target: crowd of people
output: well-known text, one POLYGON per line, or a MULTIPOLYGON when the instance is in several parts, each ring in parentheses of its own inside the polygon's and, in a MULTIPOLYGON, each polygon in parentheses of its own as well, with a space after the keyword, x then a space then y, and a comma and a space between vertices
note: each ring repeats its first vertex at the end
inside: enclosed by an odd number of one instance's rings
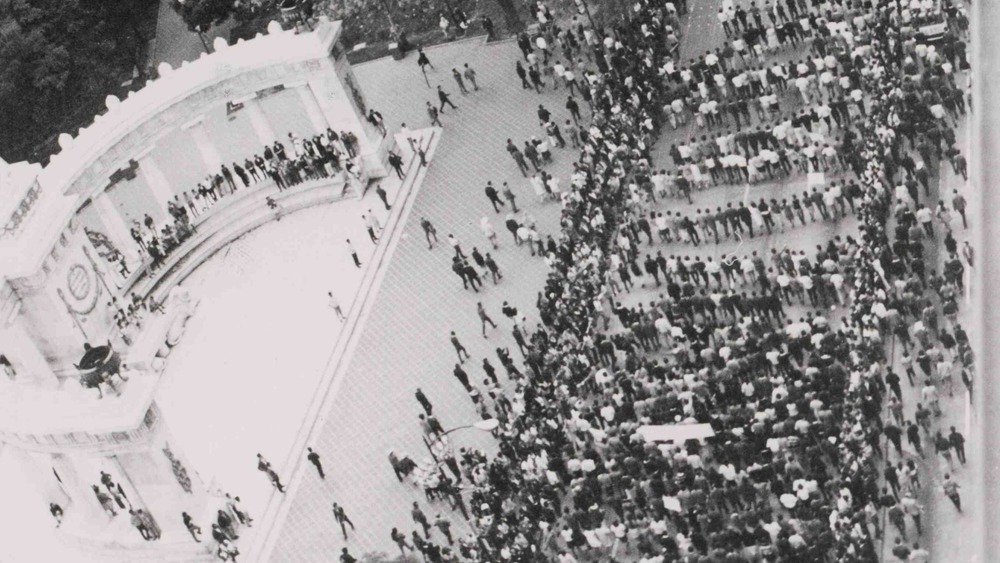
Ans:
MULTIPOLYGON (((194 188, 175 196, 167 205, 170 217, 158 223, 147 213, 142 221, 134 220, 130 229, 130 234, 151 271, 155 272, 172 252, 196 233, 197 219, 224 198, 263 181, 273 181, 282 192, 306 181, 332 177, 341 173, 346 182, 360 182, 357 160, 359 146, 357 137, 351 132, 338 133, 329 128, 324 132, 305 139, 289 132, 286 143, 276 139, 272 145, 265 145, 262 152, 246 158, 243 163, 233 162, 231 166, 222 165, 218 171, 209 175, 194 188)), ((122 264, 123 275, 128 275, 128 268, 122 264)), ((373 109, 370 115, 377 116, 373 109)))
MULTIPOLYGON (((952 232, 958 223, 931 181, 945 159, 965 176, 950 119, 964 113, 966 99, 955 77, 964 70, 964 12, 949 1, 941 4, 949 28, 936 48, 922 44, 910 22, 925 5, 786 1, 738 7, 725 1, 719 19, 731 44, 678 68, 678 7, 662 0, 640 0, 627 18, 609 30, 543 25, 540 41, 518 41, 536 75, 560 47, 569 61, 579 57, 581 81, 564 79, 592 110, 590 123, 573 131, 580 154, 567 189, 546 188, 544 143, 565 146, 544 106, 538 111, 547 139, 506 147, 525 177, 534 166, 536 194, 561 200, 560 235, 539 246, 551 269, 536 303, 542 323, 531 329, 516 319, 513 332, 525 364, 518 369, 505 348, 496 351, 509 381, 501 382, 487 360, 482 393, 461 365, 469 358, 454 332, 450 337, 459 359, 455 373, 484 420, 497 420, 498 456, 462 448, 440 466, 443 498, 473 522, 473 533, 442 546, 415 505, 413 545, 395 528, 391 536, 403 553, 416 549, 429 561, 543 561, 610 560, 627 553, 641 561, 877 561, 883 513, 905 538, 909 520, 921 534, 918 492, 929 484, 916 463, 927 439, 949 467, 965 459, 962 433, 939 427, 940 391, 953 392, 955 376, 972 392, 975 358, 957 316, 966 263, 972 267, 972 249, 960 256, 952 232), (835 235, 811 253, 786 248, 713 260, 641 251, 642 244, 689 242, 772 229, 847 216, 849 206, 859 223, 857 235, 835 235), (664 195, 689 198, 692 185, 779 180, 792 173, 839 172, 844 178, 792 198, 661 216, 647 204, 664 195), (705 136, 671 147, 676 173, 656 172, 650 149, 664 128, 684 124, 692 114, 705 136), (689 423, 710 424, 711 437, 679 443, 649 442, 640 427, 689 423), (764 66, 771 53, 807 42, 814 57, 792 65, 764 66), (647 303, 623 304, 634 276, 667 289, 647 303), (898 369, 922 389, 914 418, 905 418, 898 369), (799 90, 798 110, 783 113, 777 101, 791 86, 799 90), (939 255, 935 217, 948 231, 939 255), (467 483, 468 504, 455 484, 467 483), (903 435, 916 454, 903 452, 903 435), (900 356, 888 349, 898 340, 900 356)), ((891 552, 902 561, 928 561, 928 550, 898 541, 891 552)), ((435 442, 447 439, 424 397, 423 433, 435 442)), ((946 474, 940 489, 961 510, 958 482, 946 474)), ((951 207, 966 224, 964 199, 956 192, 951 207)), ((524 88, 542 87, 530 72, 518 72, 524 88)))

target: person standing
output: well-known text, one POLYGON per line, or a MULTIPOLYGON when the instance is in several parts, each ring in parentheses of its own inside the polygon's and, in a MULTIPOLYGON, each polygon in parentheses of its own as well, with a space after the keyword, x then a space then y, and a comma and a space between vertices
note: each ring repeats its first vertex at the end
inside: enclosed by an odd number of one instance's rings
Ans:
POLYGON ((328 302, 329 307, 333 309, 337 315, 338 319, 342 322, 346 322, 346 317, 343 312, 341 306, 338 301, 333 295, 332 292, 328 292, 329 301, 328 302))
POLYGON ((347 515, 342 506, 335 502, 334 501, 332 509, 335 520, 340 525, 345 541, 348 538, 346 530, 347 525, 351 525, 352 532, 355 531, 355 527, 353 523, 347 515))
POLYGON ((433 414, 433 406, 432 404, 421 389, 417 388, 415 392, 415 398, 421 405, 426 414, 429 416, 433 414))
POLYGON ((320 458, 319 454, 314 451, 311 447, 307 447, 307 460, 314 465, 321 479, 325 480, 325 475, 320 458))
POLYGON ((420 220, 420 225, 425 234, 426 239, 428 243, 428 250, 433 249, 433 243, 439 242, 436 234, 436 230, 432 223, 427 219, 422 217, 420 220))
POLYGON ((132 526, 136 528, 139 532, 143 539, 148 541, 152 539, 149 532, 144 523, 141 517, 133 510, 129 510, 130 518, 130 522, 132 526))
POLYGON ((486 329, 487 322, 496 330, 497 326, 494 322, 488 315, 485 310, 483 305, 481 302, 477 302, 477 313, 481 321, 483 338, 487 338, 486 329))
POLYGON ((350 239, 346 239, 347 248, 351 256, 354 263, 355 263, 356 267, 360 269, 362 264, 359 259, 358 255, 351 242, 350 239))

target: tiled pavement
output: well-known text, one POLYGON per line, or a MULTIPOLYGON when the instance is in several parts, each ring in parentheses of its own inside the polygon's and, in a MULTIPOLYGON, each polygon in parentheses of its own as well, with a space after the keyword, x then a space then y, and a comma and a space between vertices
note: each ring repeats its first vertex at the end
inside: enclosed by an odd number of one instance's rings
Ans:
MULTIPOLYGON (((558 204, 536 202, 531 189, 503 148, 507 136, 519 142, 539 133, 534 113, 539 101, 562 116, 563 91, 540 95, 514 88, 513 60, 520 53, 512 42, 483 45, 480 38, 427 50, 437 70, 430 73, 433 86, 440 82, 460 109, 444 113, 442 137, 367 321, 344 382, 334 401, 330 417, 313 447, 323 455, 329 475, 325 483, 308 473, 293 500, 272 557, 274 561, 327 561, 346 544, 355 555, 375 550, 390 553, 397 549, 388 536, 393 526, 410 532, 409 504, 418 499, 428 513, 447 512, 442 505, 427 507, 421 492, 397 482, 385 456, 389 448, 407 452, 418 461, 426 457, 417 420, 420 407, 413 397, 414 388, 422 387, 434 404, 436 414, 446 428, 467 424, 478 419, 470 401, 451 373, 455 356, 447 335, 454 329, 474 357, 466 366, 471 376, 482 377, 478 364, 485 355, 495 361, 495 346, 513 346, 509 324, 498 309, 505 299, 533 318, 535 293, 545 277, 544 263, 510 242, 501 216, 494 213, 482 191, 487 180, 510 183, 522 208, 535 217, 542 235, 557 231, 558 204), (480 295, 464 290, 450 267, 451 252, 443 239, 453 232, 467 253, 475 246, 485 253, 489 245, 477 226, 482 216, 490 216, 500 237, 500 249, 492 253, 506 276, 496 288, 490 282, 480 295), (449 71, 467 62, 478 71, 481 91, 461 96, 449 71), (358 528, 345 543, 329 512, 332 501, 342 504, 358 528), (500 327, 482 338, 475 306, 479 299, 500 327), (428 252, 418 218, 426 217, 436 225, 441 244, 428 252)), ((384 60, 354 67, 371 107, 377 108, 393 128, 405 121, 412 130, 428 124, 424 101, 436 101, 434 90, 427 88, 412 56, 400 62, 384 60)), ((571 152, 556 149, 550 171, 564 177, 569 173, 571 152)), ((488 447, 490 442, 472 430, 454 434, 456 443, 488 447)))
MULTIPOLYGON (((479 38, 426 50, 436 69, 428 74, 432 85, 442 84, 460 109, 446 109, 442 139, 384 278, 343 384, 313 447, 323 455, 329 476, 323 483, 309 471, 294 496, 270 559, 277 561, 328 561, 346 545, 356 556, 374 550, 394 555, 396 548, 387 535, 392 526, 410 532, 409 504, 417 499, 428 514, 448 513, 442 505, 428 507, 421 492, 397 482, 385 458, 388 448, 406 452, 419 461, 426 457, 415 416, 421 411, 413 396, 414 387, 422 387, 435 405, 435 412, 447 429, 477 420, 470 401, 450 372, 455 360, 447 332, 455 330, 474 357, 466 366, 475 380, 481 377, 478 362, 498 345, 513 346, 508 323, 498 310, 505 299, 533 318, 535 294, 546 276, 542 262, 510 243, 500 215, 493 213, 482 191, 486 181, 509 182, 519 197, 518 204, 536 218, 543 237, 557 229, 558 206, 539 202, 502 147, 508 136, 518 143, 540 133, 534 113, 541 102, 557 116, 564 116, 565 89, 540 95, 518 88, 512 66, 520 54, 512 41, 484 45, 479 38), (489 283, 480 296, 462 289, 449 267, 450 254, 443 237, 453 232, 467 251, 474 246, 485 252, 488 246, 477 225, 480 217, 489 215, 500 237, 501 249, 493 253, 506 276, 497 288, 489 283), (478 71, 481 91, 461 96, 449 71, 467 62, 478 71), (332 501, 342 504, 358 528, 345 543, 330 514, 332 501), (486 340, 481 337, 475 305, 479 299, 501 327, 486 340), (442 245, 428 252, 418 218, 427 217, 437 226, 442 245)), ((434 90, 426 86, 412 56, 402 61, 382 60, 354 67, 371 106, 381 111, 392 129, 406 122, 412 130, 428 124, 424 101, 436 102, 434 90)), ((820 223, 744 242, 699 247, 656 245, 665 254, 716 255, 720 252, 768 252, 773 245, 808 251, 834 234, 856 232, 853 217, 838 225, 820 223)), ((719 42, 721 33, 710 20, 715 11, 699 4, 688 26, 681 58, 692 56, 719 42)), ((673 201, 660 204, 662 208, 694 209, 744 199, 744 186, 724 186, 696 193, 694 206, 673 201)), ((751 197, 787 197, 806 188, 801 174, 786 182, 751 186, 751 197)), ((566 180, 575 151, 554 149, 555 162, 548 171, 566 180)), ((454 434, 457 444, 489 448, 489 440, 471 430, 454 434)), ((679 133, 669 133, 656 147, 654 163, 669 168, 668 146, 679 133)), ((652 290, 636 291, 627 301, 652 298, 652 290)), ((454 523, 462 519, 456 514, 449 514, 454 523)))

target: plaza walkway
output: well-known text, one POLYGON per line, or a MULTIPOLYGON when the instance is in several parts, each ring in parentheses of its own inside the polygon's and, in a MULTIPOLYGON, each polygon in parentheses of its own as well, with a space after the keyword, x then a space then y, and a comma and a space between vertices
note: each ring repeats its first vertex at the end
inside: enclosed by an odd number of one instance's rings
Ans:
MULTIPOLYGON (((310 437, 310 444, 323 455, 328 477, 321 482, 311 468, 297 471, 277 536, 269 539, 261 554, 274 561, 329 561, 346 545, 356 557, 369 552, 398 553, 388 534, 393 526, 408 534, 414 527, 409 516, 410 503, 417 500, 429 516, 442 512, 465 534, 460 515, 450 512, 444 504, 428 505, 421 491, 397 482, 386 458, 389 449, 408 453, 418 462, 426 457, 416 416, 421 410, 412 393, 417 386, 425 391, 445 429, 477 421, 471 402, 450 372, 456 360, 447 335, 454 329, 473 357, 465 367, 475 381, 484 378, 478 366, 484 356, 495 360, 495 346, 514 346, 509 323, 498 310, 505 299, 529 317, 529 327, 537 322, 534 302, 546 276, 543 262, 512 244, 503 226, 503 215, 494 214, 482 191, 487 180, 510 183, 521 207, 537 219, 541 235, 557 233, 558 205, 538 202, 503 148, 508 137, 520 145, 529 136, 541 134, 534 111, 541 102, 562 122, 569 116, 563 106, 566 92, 547 90, 540 95, 519 88, 512 66, 521 55, 512 41, 488 45, 474 39, 426 51, 436 69, 428 73, 431 86, 443 85, 460 109, 446 109, 442 140, 415 202, 411 213, 343 379, 326 415, 310 437), (493 253, 506 276, 496 288, 489 281, 481 294, 461 290, 461 282, 449 269, 451 252, 443 238, 454 232, 467 252, 474 246, 486 253, 488 244, 478 229, 479 218, 489 216, 500 236, 501 248, 493 253), (449 72, 467 62, 478 71, 481 90, 462 97, 449 72), (356 526, 345 541, 331 515, 331 502, 342 504, 356 526), (435 224, 443 244, 428 252, 418 218, 425 217, 435 224), (481 337, 475 302, 481 301, 500 328, 481 337)), ((405 122, 411 129, 427 125, 426 100, 436 104, 436 93, 424 83, 413 56, 402 61, 380 60, 354 68, 371 106, 382 112, 391 130, 405 122)), ((818 223, 745 241, 701 246, 658 245, 650 248, 669 254, 717 256, 721 253, 769 252, 772 247, 811 251, 836 234, 856 234, 856 221, 851 217, 839 223, 818 223)), ((789 198, 807 188, 804 175, 795 175, 789 182, 710 188, 694 195, 695 204, 661 203, 660 209, 679 208, 685 211, 753 198, 789 198)), ((935 553, 969 554, 970 543, 961 544, 958 526, 939 490, 926 486, 923 497, 931 530, 923 535, 935 553)), ((722 33, 713 19, 716 7, 698 4, 684 25, 682 60, 720 45, 722 33)), ((554 149, 549 171, 566 183, 575 149, 554 149)), ((653 158, 658 167, 671 168, 667 150, 682 132, 667 132, 658 144, 653 158)), ((457 445, 490 448, 488 436, 469 430, 454 434, 457 445)), ((655 298, 655 288, 644 288, 623 299, 626 305, 655 298)), ((947 403, 959 421, 965 415, 959 397, 947 403)), ((949 190, 955 179, 948 170, 942 175, 949 190)), ((907 397, 907 409, 913 409, 913 397, 907 397)), ((924 472, 940 475, 928 465, 924 472)))

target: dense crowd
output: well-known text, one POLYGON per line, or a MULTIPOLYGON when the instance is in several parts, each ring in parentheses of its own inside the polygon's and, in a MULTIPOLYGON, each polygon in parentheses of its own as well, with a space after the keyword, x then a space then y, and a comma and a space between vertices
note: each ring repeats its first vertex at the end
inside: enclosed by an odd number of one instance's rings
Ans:
MULTIPOLYGON (((932 219, 951 231, 955 219, 943 201, 920 203, 920 183, 929 198, 931 173, 946 159, 963 171, 949 117, 965 112, 963 89, 955 83, 956 68, 965 70, 962 11, 944 1, 948 30, 936 49, 920 43, 911 20, 928 7, 890 2, 783 2, 745 8, 726 1, 719 19, 735 43, 681 67, 676 59, 677 7, 661 0, 639 0, 629 18, 609 30, 543 28, 552 41, 521 46, 532 69, 545 64, 561 45, 568 60, 586 56, 576 86, 592 112, 592 121, 572 134, 581 151, 568 188, 553 190, 543 170, 546 150, 565 145, 540 110, 539 117, 551 139, 506 147, 524 175, 536 168, 536 193, 562 201, 561 236, 543 247, 552 270, 537 302, 542 323, 533 329, 516 326, 526 369, 507 368, 508 385, 490 384, 488 396, 474 399, 483 418, 497 418, 498 456, 461 449, 443 493, 464 515, 468 511, 454 481, 471 481, 470 517, 477 533, 458 539, 457 555, 479 561, 609 560, 622 545, 643 561, 876 561, 882 514, 905 533, 907 516, 920 529, 920 510, 914 498, 922 483, 915 463, 902 456, 901 435, 923 456, 922 435, 950 465, 952 449, 964 460, 963 437, 936 429, 938 387, 948 389, 957 374, 972 392, 973 353, 956 317, 965 268, 953 237, 939 258, 932 219), (641 253, 642 238, 692 243, 776 226, 846 216, 848 206, 860 221, 857 235, 832 237, 810 254, 786 249, 713 261, 641 253), (660 221, 647 207, 658 195, 688 196, 693 186, 781 177, 793 173, 843 172, 848 178, 786 202, 771 201, 660 221), (706 136, 671 148, 676 173, 656 172, 649 149, 664 127, 686 122, 692 113, 706 136), (886 346, 899 339, 908 377, 925 380, 914 421, 902 416, 900 380, 886 346), (640 426, 708 423, 714 436, 682 443, 646 442, 640 426), (815 59, 764 69, 767 53, 808 42, 815 59), (624 306, 621 300, 636 276, 667 289, 647 304, 624 306), (792 114, 776 108, 776 93, 798 87, 803 107, 792 114), (897 448, 895 463, 883 436, 897 448)), ((425 521, 419 549, 429 561, 455 560, 455 551, 434 546, 425 521)), ((898 543, 892 553, 904 560, 927 561, 927 550, 898 543)), ((946 475, 943 490, 961 511, 957 483, 946 475)), ((521 86, 541 88, 544 82, 520 68, 521 86)), ((965 219, 964 199, 957 194, 952 207, 965 219)), ((394 529, 401 551, 413 547, 394 529)), ((427 436, 442 434, 440 426, 427 425, 427 436)))

